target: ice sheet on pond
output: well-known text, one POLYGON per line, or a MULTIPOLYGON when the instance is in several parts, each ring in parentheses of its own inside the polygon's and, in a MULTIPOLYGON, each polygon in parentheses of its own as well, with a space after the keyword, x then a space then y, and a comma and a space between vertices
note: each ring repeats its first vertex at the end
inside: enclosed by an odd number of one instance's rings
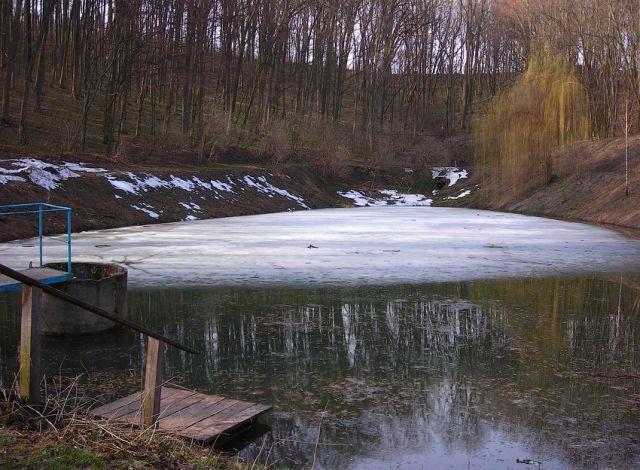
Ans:
MULTIPOLYGON (((486 278, 525 277, 561 274, 605 273, 640 269, 640 242, 604 228, 534 217, 468 209, 388 206, 351 209, 331 209, 237 217, 115 229, 82 233, 73 235, 74 260, 120 263, 128 267, 130 285, 218 285, 241 284, 263 285, 280 284, 388 284, 457 281, 486 278)), ((16 241, 0 245, 0 263, 21 269, 36 259, 35 242, 16 241)), ((45 249, 45 261, 63 260, 66 256, 66 246, 53 244, 45 249)), ((139 207, 151 211, 151 207, 139 207)))

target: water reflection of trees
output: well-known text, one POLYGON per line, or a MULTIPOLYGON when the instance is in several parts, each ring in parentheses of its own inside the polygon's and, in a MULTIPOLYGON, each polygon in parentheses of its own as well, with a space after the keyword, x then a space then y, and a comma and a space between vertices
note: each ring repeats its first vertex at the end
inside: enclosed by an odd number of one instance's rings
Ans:
MULTIPOLYGON (((180 339, 206 352, 185 375, 194 379, 194 385, 213 391, 235 391, 239 397, 274 403, 285 414, 278 414, 266 445, 273 446, 271 456, 292 463, 311 455, 319 414, 326 405, 328 415, 323 422, 323 442, 348 443, 350 447, 326 446, 320 454, 326 467, 344 464, 349 456, 367 453, 367 449, 428 448, 435 445, 472 452, 482 446, 489 429, 515 426, 520 437, 544 451, 554 441, 575 461, 593 462, 598 456, 573 445, 584 440, 578 434, 593 437, 607 429, 623 431, 636 417, 619 412, 619 420, 604 417, 597 409, 600 394, 616 394, 611 385, 561 375, 570 372, 634 368, 636 361, 638 294, 624 286, 618 311, 620 284, 596 279, 566 280, 551 279, 468 283, 456 285, 364 289, 286 290, 192 290, 177 303, 170 290, 153 310, 169 336, 186 332, 180 339), (577 431, 565 439, 557 438, 557 425, 571 422, 577 431), (184 316, 163 311, 184 311, 183 300, 196 305, 187 321, 184 316), (586 435, 580 424, 591 429, 586 435)), ((173 356, 169 356, 168 365, 177 369, 173 356)))
MULTIPOLYGON (((637 371, 640 298, 636 289, 618 282, 594 279, 545 279, 353 289, 172 289, 137 291, 130 293, 132 319, 202 351, 197 357, 170 349, 165 361, 170 375, 181 374, 190 385, 205 391, 274 404, 278 411, 272 420, 273 431, 265 437, 271 459, 294 465, 307 463, 314 449, 320 415, 325 408, 319 459, 326 468, 343 467, 352 457, 417 449, 433 458, 444 449, 471 454, 487 446, 487 436, 498 431, 546 456, 552 450, 579 464, 626 463, 640 455, 625 436, 638 440, 638 388, 635 382, 618 383, 580 374, 596 371, 637 371)), ((143 339, 123 331, 95 341, 86 351, 102 348, 104 358, 94 355, 85 364, 141 368, 144 357, 143 339)), ((17 313, 14 322, 0 322, 0 361, 3 378, 16 361, 9 337, 17 327, 17 313)), ((243 452, 248 459, 258 451, 259 442, 243 452)))
POLYGON ((163 333, 202 350, 204 355, 196 360, 170 353, 167 359, 170 370, 186 369, 185 375, 197 387, 216 392, 234 391, 242 398, 263 400, 290 414, 279 416, 269 441, 284 443, 273 448, 270 455, 293 463, 290 448, 295 449, 296 459, 306 459, 314 442, 319 410, 326 408, 328 415, 323 424, 323 441, 330 443, 348 443, 350 450, 324 446, 323 461, 329 467, 372 446, 422 447, 437 437, 450 446, 464 441, 465 447, 474 448, 484 434, 475 403, 477 391, 460 381, 484 369, 488 374, 496 362, 517 361, 508 350, 506 315, 498 309, 484 309, 471 303, 454 299, 455 285, 447 292, 440 286, 431 292, 418 292, 412 287, 380 292, 364 290, 273 291, 233 290, 192 290, 174 295, 169 291, 133 294, 130 301, 147 314, 144 319, 164 329, 163 333), (189 309, 185 302, 192 305, 188 316, 178 313, 189 309), (490 355, 496 351, 502 351, 495 358, 490 355))

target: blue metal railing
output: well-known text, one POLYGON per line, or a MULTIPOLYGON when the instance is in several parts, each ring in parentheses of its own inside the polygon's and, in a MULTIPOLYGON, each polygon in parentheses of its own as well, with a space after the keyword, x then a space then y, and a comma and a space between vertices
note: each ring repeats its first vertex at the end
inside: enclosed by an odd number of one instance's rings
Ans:
POLYGON ((64 211, 67 213, 67 272, 72 274, 71 253, 71 209, 68 207, 54 205, 46 203, 29 203, 25 204, 0 205, 0 216, 32 214, 38 214, 39 257, 39 266, 43 267, 43 214, 64 211))

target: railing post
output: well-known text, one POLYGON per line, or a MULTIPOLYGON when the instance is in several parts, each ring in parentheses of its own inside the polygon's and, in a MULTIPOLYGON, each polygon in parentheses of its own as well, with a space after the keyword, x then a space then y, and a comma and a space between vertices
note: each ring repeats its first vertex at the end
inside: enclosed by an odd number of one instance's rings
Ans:
POLYGON ((148 337, 148 344, 146 360, 145 379, 145 385, 143 393, 142 416, 142 425, 145 427, 150 427, 155 425, 160 414, 161 394, 161 389, 163 380, 164 350, 165 346, 164 342, 154 338, 148 337))
POLYGON ((41 343, 41 320, 42 290, 38 288, 22 284, 22 305, 20 351, 20 379, 19 384, 20 396, 33 405, 39 405, 41 400, 40 393, 41 372, 40 367, 41 343))
POLYGON ((72 273, 71 250, 71 210, 67 208, 67 237, 68 259, 68 273, 72 273))
POLYGON ((43 265, 43 214, 42 210, 43 210, 41 203, 38 206, 39 235, 39 266, 42 267, 43 265))

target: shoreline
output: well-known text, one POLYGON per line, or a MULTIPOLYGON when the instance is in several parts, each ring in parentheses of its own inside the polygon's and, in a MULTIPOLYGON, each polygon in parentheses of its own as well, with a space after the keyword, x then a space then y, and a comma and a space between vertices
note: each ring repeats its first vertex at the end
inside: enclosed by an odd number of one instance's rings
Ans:
MULTIPOLYGON (((599 203, 593 187, 605 187, 602 174, 581 174, 580 178, 567 175, 550 184, 513 197, 507 201, 496 200, 497 192, 491 194, 481 186, 480 176, 452 167, 405 168, 399 165, 382 169, 350 166, 345 177, 321 175, 299 165, 275 166, 267 164, 215 164, 163 166, 136 165, 131 162, 116 163, 104 158, 90 158, 86 156, 40 157, 0 157, 0 202, 7 204, 45 202, 73 208, 72 233, 86 231, 196 220, 203 220, 301 210, 390 204, 442 207, 456 207, 532 216, 604 227, 634 239, 640 239, 640 196, 633 191, 629 197, 620 197, 617 190, 607 192, 607 201, 599 203), (436 168, 446 171, 436 179, 436 168)), ((28 217, 0 217, 0 243, 30 238, 38 233, 37 224, 28 217)), ((45 236, 66 232, 66 223, 47 216, 45 236)), ((619 186, 611 180, 612 189, 619 186)), ((614 176, 606 174, 608 181, 614 176)))

